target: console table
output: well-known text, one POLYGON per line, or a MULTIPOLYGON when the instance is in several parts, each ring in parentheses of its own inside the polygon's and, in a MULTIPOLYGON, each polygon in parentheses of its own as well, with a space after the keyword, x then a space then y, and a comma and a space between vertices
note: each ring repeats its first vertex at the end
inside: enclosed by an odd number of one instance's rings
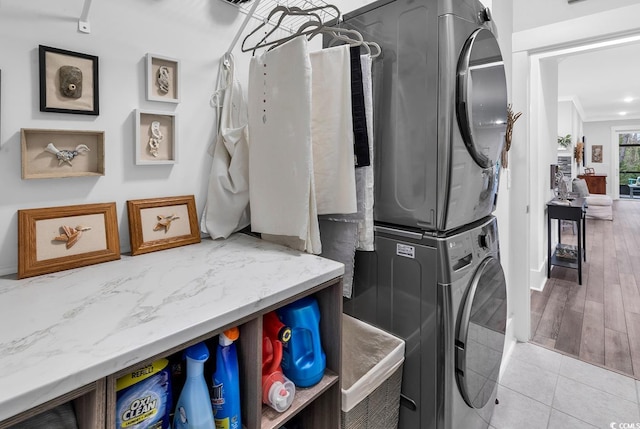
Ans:
POLYGON ((586 224, 585 220, 586 204, 586 198, 577 198, 570 201, 562 201, 555 198, 547 203, 547 241, 548 253, 547 276, 549 279, 552 265, 560 266, 577 269, 578 273, 578 283, 582 285, 582 262, 586 260, 586 224), (577 246, 562 246, 561 233, 561 220, 567 220, 576 222, 577 226, 577 246), (551 244, 551 227, 552 219, 556 219, 558 227, 558 245, 552 253, 551 244), (558 250, 562 248, 571 251, 575 251, 576 259, 559 256, 558 250))

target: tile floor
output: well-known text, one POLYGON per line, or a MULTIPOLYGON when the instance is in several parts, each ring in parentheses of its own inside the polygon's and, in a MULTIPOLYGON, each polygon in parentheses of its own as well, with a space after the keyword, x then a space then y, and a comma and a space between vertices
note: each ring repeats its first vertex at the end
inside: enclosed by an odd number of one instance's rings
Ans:
POLYGON ((576 359, 530 343, 518 343, 515 348, 503 372, 498 390, 499 403, 495 408, 491 421, 490 429, 554 429, 593 428, 640 429, 640 381, 581 361, 576 359))

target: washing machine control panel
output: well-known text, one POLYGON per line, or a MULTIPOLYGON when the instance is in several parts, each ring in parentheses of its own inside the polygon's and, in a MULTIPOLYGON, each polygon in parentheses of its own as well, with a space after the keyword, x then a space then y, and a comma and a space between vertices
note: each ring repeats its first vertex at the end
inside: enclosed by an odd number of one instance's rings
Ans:
POLYGON ((470 264, 473 259, 473 245, 470 234, 465 233, 448 242, 448 254, 450 266, 456 271, 470 264))

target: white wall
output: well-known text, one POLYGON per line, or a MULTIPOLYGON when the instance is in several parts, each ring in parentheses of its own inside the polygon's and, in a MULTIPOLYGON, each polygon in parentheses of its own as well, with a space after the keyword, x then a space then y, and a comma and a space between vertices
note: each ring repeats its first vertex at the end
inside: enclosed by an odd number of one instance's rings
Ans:
POLYGON ((553 23, 560 22, 625 6, 637 4, 637 0, 608 0, 604 1, 592 0, 586 0, 580 1, 570 4, 565 0, 513 0, 514 7, 513 26, 515 32, 538 27, 553 23))
MULTIPOLYGON (((208 103, 215 86, 219 59, 229 45, 244 16, 235 7, 218 0, 192 0, 188 2, 141 0, 94 1, 89 16, 91 34, 78 33, 77 24, 84 2, 80 0, 1 0, 0 5, 0 66, 2 72, 2 110, 0 144, 0 225, 0 274, 16 272, 17 263, 17 209, 116 201, 121 245, 123 251, 129 250, 126 203, 128 199, 195 194, 199 216, 205 203, 206 185, 210 164, 207 148, 215 136, 215 111, 208 103), (20 128, 105 130, 105 177, 21 180, 20 128), (100 116, 93 116, 39 112, 38 48, 39 44, 99 56, 100 116), (174 165, 136 166, 134 153, 134 111, 137 107, 178 113, 179 164, 174 165), (177 105, 145 101, 144 59, 147 52, 179 59, 182 69, 182 101, 177 105)), ((240 54, 237 62, 246 69, 249 57, 240 54)))
MULTIPOLYGON (((558 146, 558 156, 569 156, 574 157, 574 150, 578 141, 582 141, 583 131, 583 121, 578 109, 573 100, 558 101, 558 123, 557 128, 558 132, 558 136, 562 136, 571 135, 571 145, 566 148, 562 148, 558 146)), ((572 162, 572 179, 583 172, 582 164, 578 165, 576 162, 572 162)))

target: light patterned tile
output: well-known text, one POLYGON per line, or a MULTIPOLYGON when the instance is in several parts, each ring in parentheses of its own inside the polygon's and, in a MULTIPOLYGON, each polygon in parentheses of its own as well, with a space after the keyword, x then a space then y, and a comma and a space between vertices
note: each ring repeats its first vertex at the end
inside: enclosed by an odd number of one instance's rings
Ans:
POLYGON ((564 413, 561 412, 555 409, 552 409, 547 429, 597 429, 597 427, 564 413))
POLYGON ((563 376, 624 399, 637 403, 638 401, 634 379, 573 358, 564 355, 563 357, 559 373, 563 376))
POLYGON ((563 355, 543 347, 528 342, 526 343, 517 343, 514 348, 511 357, 523 361, 530 363, 550 372, 558 373, 563 355))
POLYGON ((565 377, 560 375, 558 382, 552 407, 557 410, 601 428, 611 427, 611 422, 640 422, 640 411, 637 403, 629 401, 565 377))
POLYGON ((550 406, 552 403, 558 374, 548 371, 526 361, 511 358, 500 381, 501 385, 550 406))
POLYGON ((500 385, 498 389, 499 404, 495 406, 493 415, 490 424, 494 429, 537 429, 546 428, 548 422, 551 409, 550 407, 512 390, 500 385))

